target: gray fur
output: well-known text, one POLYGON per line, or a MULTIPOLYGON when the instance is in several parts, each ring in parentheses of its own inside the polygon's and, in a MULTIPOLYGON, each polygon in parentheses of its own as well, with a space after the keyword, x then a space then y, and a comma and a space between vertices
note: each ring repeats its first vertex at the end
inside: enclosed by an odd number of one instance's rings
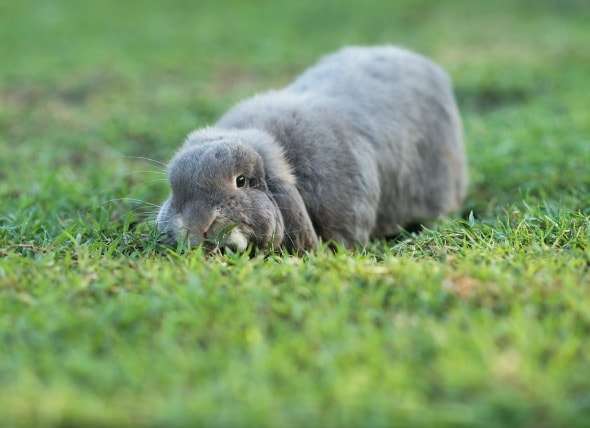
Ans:
POLYGON ((193 244, 203 242, 203 232, 219 232, 231 225, 237 225, 235 236, 222 239, 220 244, 243 249, 243 236, 249 244, 266 250, 272 244, 298 252, 315 248, 319 237, 326 242, 332 240, 350 247, 367 244, 370 239, 393 235, 410 222, 430 220, 459 209, 465 196, 467 177, 461 122, 449 79, 443 70, 425 57, 399 48, 385 47, 349 47, 324 58, 284 89, 260 94, 240 103, 224 115, 214 127, 193 132, 167 168, 173 195, 164 203, 156 222, 173 242, 186 233, 193 244), (242 174, 252 179, 249 187, 236 188, 234 178, 242 174))

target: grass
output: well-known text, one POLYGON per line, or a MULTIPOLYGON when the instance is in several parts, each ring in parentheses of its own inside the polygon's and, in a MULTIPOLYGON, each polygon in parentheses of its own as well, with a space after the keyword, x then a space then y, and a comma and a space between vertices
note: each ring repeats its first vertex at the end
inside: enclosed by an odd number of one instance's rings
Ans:
POLYGON ((451 426, 587 426, 590 422, 590 129, 587 92, 590 69, 590 7, 583 1, 497 1, 492 3, 411 1, 319 2, 200 2, 88 2, 24 0, 0 8, 0 425, 5 426, 451 426), (413 48, 433 57, 452 74, 464 119, 470 163, 471 189, 463 214, 443 220, 435 229, 394 242, 377 242, 363 251, 290 257, 278 254, 265 258, 230 253, 208 258, 200 251, 162 248, 148 219, 168 192, 162 169, 189 130, 209 124, 234 102, 257 91, 283 85, 322 54, 346 44, 394 43, 413 48))

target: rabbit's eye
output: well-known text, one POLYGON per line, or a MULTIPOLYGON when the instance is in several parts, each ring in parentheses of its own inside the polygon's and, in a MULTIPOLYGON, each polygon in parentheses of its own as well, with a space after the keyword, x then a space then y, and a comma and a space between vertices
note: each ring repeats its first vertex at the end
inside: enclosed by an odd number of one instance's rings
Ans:
POLYGON ((236 185, 238 188, 242 188, 246 186, 247 182, 246 178, 242 175, 241 175, 237 177, 236 178, 236 185))

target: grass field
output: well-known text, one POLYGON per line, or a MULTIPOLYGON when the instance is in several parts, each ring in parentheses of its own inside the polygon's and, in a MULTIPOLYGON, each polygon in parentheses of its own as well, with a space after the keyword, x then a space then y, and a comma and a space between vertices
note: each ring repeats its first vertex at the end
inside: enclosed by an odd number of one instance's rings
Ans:
POLYGON ((590 5, 584 0, 409 1, 201 1, 21 1, 0 3, 0 426, 363 426, 517 426, 590 426, 590 5), (320 56, 345 44, 400 44, 431 56, 452 74, 464 121, 470 167, 471 189, 462 214, 442 221, 437 228, 393 242, 378 242, 363 251, 293 257, 275 254, 268 258, 229 254, 206 258, 198 248, 187 252, 160 247, 149 218, 168 193, 163 166, 190 130, 211 123, 235 101, 262 90, 283 85, 320 56))

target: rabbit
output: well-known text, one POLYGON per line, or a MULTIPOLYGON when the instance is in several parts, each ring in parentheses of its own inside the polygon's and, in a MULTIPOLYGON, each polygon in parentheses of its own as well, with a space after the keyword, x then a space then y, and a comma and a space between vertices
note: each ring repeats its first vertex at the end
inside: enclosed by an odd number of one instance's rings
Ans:
POLYGON ((280 248, 299 254, 317 249, 319 241, 337 243, 351 249, 369 244, 370 240, 398 234, 402 228, 417 222, 423 224, 460 209, 466 194, 467 168, 461 120, 449 77, 440 67, 422 55, 395 46, 347 47, 323 58, 284 88, 256 95, 239 103, 222 116, 214 126, 192 132, 170 162, 167 169, 172 194, 160 208, 156 221, 165 242, 174 243, 184 239, 193 246, 212 241, 221 247, 243 252, 250 247, 266 251, 280 248))

